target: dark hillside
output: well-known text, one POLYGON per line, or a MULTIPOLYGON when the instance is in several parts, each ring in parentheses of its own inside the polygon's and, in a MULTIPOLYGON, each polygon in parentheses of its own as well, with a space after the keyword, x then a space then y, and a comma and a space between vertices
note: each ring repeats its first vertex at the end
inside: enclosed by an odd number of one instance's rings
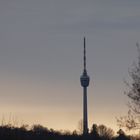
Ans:
POLYGON ((86 136, 83 136, 76 133, 78 132, 74 131, 73 133, 67 133, 69 132, 63 133, 58 131, 52 130, 54 129, 49 129, 40 125, 34 125, 31 129, 27 129, 26 126, 18 127, 14 127, 10 125, 3 125, 5 126, 0 126, 0 140, 83 140, 87 139, 88 140, 130 140, 130 137, 125 135, 124 133, 119 133, 116 137, 109 134, 111 131, 110 131, 103 129, 101 129, 105 131, 99 131, 99 128, 97 131, 97 127, 94 127, 97 125, 93 125, 93 127, 90 133, 86 136), (108 131, 109 133, 107 133, 108 131))

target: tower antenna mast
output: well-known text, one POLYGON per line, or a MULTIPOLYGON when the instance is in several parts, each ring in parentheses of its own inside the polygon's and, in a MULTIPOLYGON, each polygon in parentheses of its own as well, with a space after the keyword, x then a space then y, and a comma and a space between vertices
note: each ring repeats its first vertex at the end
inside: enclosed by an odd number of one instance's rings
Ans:
POLYGON ((83 58, 84 62, 84 70, 86 70, 86 41, 84 36, 84 60, 83 58))

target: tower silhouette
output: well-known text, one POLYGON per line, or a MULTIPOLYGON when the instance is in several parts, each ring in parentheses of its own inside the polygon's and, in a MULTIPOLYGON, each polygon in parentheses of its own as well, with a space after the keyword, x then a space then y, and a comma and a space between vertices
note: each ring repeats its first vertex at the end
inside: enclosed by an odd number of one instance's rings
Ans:
POLYGON ((84 135, 88 134, 88 118, 87 103, 87 88, 89 85, 90 78, 87 74, 86 65, 86 40, 84 36, 84 52, 83 61, 84 65, 83 63, 84 66, 83 73, 80 78, 81 84, 81 85, 83 88, 83 133, 84 135))

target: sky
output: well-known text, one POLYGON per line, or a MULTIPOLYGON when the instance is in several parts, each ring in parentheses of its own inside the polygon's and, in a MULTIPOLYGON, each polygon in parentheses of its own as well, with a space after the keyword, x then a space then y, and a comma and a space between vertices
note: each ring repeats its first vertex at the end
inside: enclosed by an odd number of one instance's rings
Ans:
POLYGON ((128 70, 137 59, 137 55, 136 42, 140 41, 140 0, 63 0, 1 0, 0 3, 0 121, 5 123, 10 122, 16 125, 27 124, 40 124, 49 128, 57 129, 70 130, 78 129, 78 123, 82 118, 82 99, 83 97, 82 88, 80 84, 80 76, 83 70, 83 37, 86 36, 87 58, 87 68, 90 79, 90 85, 88 89, 88 109, 89 127, 90 129, 93 123, 99 124, 103 124, 116 130, 119 129, 115 118, 126 114, 128 110, 127 106, 128 98, 123 94, 127 87, 124 83, 124 79, 129 80, 128 70))

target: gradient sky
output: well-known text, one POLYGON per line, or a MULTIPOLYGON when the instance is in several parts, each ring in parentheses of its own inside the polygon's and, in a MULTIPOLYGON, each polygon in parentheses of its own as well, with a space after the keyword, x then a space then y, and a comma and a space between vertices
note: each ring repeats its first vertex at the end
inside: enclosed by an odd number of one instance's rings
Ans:
POLYGON ((115 117, 126 114, 127 110, 127 98, 123 93, 126 88, 123 79, 128 79, 128 69, 137 58, 136 42, 140 40, 140 0, 0 0, 0 119, 6 122, 11 121, 18 125, 18 124, 25 123, 30 125, 39 123, 49 128, 60 129, 65 129, 72 130, 77 129, 78 123, 82 118, 82 89, 80 85, 80 77, 83 68, 82 64, 83 40, 83 36, 86 36, 87 42, 87 69, 91 79, 88 93, 89 129, 93 123, 104 124, 118 130, 115 117))

